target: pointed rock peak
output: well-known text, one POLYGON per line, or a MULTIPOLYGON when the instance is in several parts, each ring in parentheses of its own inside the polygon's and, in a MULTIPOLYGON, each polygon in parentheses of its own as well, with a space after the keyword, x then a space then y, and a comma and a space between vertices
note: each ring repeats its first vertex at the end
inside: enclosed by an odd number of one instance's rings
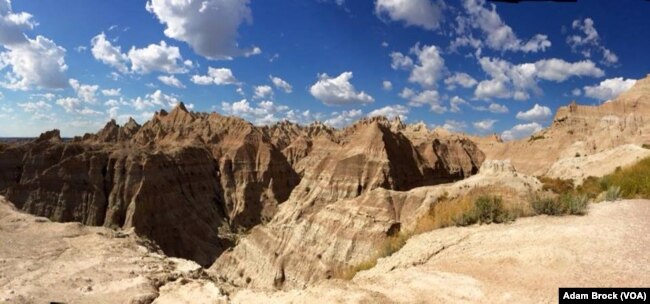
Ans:
POLYGON ((115 128, 115 127, 119 127, 118 124, 117 124, 115 119, 111 119, 105 126, 104 129, 115 128))
POLYGON ((60 130, 56 129, 42 133, 39 137, 35 142, 44 142, 48 141, 55 142, 61 142, 60 130))
POLYGON ((129 117, 129 119, 127 123, 123 126, 127 128, 140 127, 140 125, 131 117, 129 117))
POLYGON ((161 109, 159 113, 157 111, 156 115, 162 117, 167 116, 168 114, 168 112, 166 110, 162 109, 161 109))
POLYGON ((186 107, 183 102, 179 102, 172 111, 172 113, 177 111, 181 111, 187 113, 188 113, 188 111, 186 107))

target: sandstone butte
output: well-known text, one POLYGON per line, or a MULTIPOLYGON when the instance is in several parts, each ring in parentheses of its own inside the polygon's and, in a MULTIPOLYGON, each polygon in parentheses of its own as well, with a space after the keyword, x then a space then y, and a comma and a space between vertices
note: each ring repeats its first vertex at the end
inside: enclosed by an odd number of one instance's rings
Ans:
MULTIPOLYGON (((341 283, 344 270, 376 258, 386 242, 400 235, 412 235, 421 219, 443 198, 461 198, 477 188, 489 188, 521 200, 542 187, 536 176, 548 175, 579 180, 586 176, 580 165, 595 166, 589 175, 604 175, 617 166, 629 164, 649 154, 638 146, 649 143, 650 77, 638 81, 632 89, 613 100, 598 106, 570 105, 559 109, 550 127, 521 140, 504 142, 497 136, 479 138, 438 129, 428 130, 424 124, 404 125, 399 119, 367 118, 339 131, 317 122, 306 126, 283 122, 261 128, 234 117, 188 111, 182 103, 168 113, 162 110, 141 126, 132 119, 121 127, 113 120, 97 133, 64 141, 55 129, 30 142, 0 145, 0 194, 6 198, 1 230, 38 236, 38 229, 72 229, 70 233, 95 245, 116 237, 114 233, 128 236, 123 251, 100 246, 89 253, 110 258, 111 253, 129 258, 120 262, 126 270, 133 259, 153 256, 155 260, 140 263, 128 275, 144 285, 123 287, 141 296, 125 297, 137 303, 176 301, 189 294, 214 295, 213 302, 277 297, 279 302, 294 301, 302 296, 316 298, 327 294, 328 281, 334 294, 359 294, 361 299, 376 299, 380 302, 401 302, 392 290, 372 291, 372 283, 391 278, 390 257, 381 260, 369 274, 341 283), (60 226, 50 222, 75 222, 94 227, 60 226), (109 237, 97 239, 86 235, 93 232, 109 237), (34 220, 17 212, 40 216, 34 220), (21 226, 24 221, 44 224, 21 226), (160 271, 142 272, 141 267, 160 271)), ((30 303, 19 286, 20 278, 35 274, 11 263, 4 272, 17 277, 0 277, 0 286, 14 286, 7 298, 30 303)), ((416 268, 418 254, 432 256, 409 241, 410 263, 416 268)), ((29 245, 2 233, 12 244, 5 256, 29 245)), ((69 232, 54 233, 43 235, 43 242, 55 243, 69 232)), ((81 297, 76 302, 110 302, 105 299, 81 297)), ((46 284, 41 281, 44 290, 37 299, 49 300, 46 284)), ((62 251, 83 256, 84 252, 61 247, 62 251)), ((647 275, 633 282, 649 282, 647 275)), ((444 281, 440 276, 428 278, 436 282, 444 281)), ((435 299, 415 297, 413 302, 435 299)), ((65 284, 79 284, 64 278, 65 284)), ((101 259, 87 263, 106 263, 101 259)))

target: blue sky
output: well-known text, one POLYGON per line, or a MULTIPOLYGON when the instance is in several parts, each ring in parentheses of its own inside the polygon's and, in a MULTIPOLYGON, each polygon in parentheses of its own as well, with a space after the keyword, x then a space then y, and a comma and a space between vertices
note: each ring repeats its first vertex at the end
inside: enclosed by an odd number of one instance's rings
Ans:
POLYGON ((339 128, 368 115, 400 116, 405 120, 475 134, 497 133, 508 139, 524 137, 549 124, 556 109, 574 99, 583 104, 597 104, 613 98, 650 72, 650 63, 644 50, 650 49, 650 3, 638 0, 616 1, 581 1, 567 4, 553 3, 494 4, 479 0, 378 0, 374 1, 322 0, 251 1, 243 0, 153 0, 145 1, 119 0, 105 1, 83 0, 48 1, 0 0, 0 136, 31 136, 58 127, 66 137, 96 131, 112 118, 122 123, 132 116, 142 124, 161 108, 169 109, 181 100, 195 111, 212 111, 243 117, 256 124, 267 124, 286 119, 303 124, 318 120, 339 128))

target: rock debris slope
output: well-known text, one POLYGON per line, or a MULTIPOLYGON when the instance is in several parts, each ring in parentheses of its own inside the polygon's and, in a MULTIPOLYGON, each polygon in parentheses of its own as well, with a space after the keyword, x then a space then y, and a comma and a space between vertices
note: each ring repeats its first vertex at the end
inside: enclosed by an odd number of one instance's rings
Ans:
POLYGON ((90 134, 64 141, 57 130, 46 132, 32 142, 0 146, 0 194, 4 195, 23 211, 63 222, 76 221, 87 225, 129 229, 156 242, 168 256, 187 258, 207 267, 237 240, 237 235, 259 224, 271 221, 284 201, 300 202, 305 215, 335 201, 353 198, 377 188, 400 190, 462 179, 475 173, 485 157, 472 142, 457 136, 410 138, 408 128, 398 121, 389 121, 384 118, 367 119, 343 130, 332 129, 319 123, 303 126, 285 122, 268 127, 257 127, 241 119, 212 113, 189 112, 181 103, 169 113, 162 110, 141 126, 132 120, 121 126, 112 121, 96 134, 90 134))

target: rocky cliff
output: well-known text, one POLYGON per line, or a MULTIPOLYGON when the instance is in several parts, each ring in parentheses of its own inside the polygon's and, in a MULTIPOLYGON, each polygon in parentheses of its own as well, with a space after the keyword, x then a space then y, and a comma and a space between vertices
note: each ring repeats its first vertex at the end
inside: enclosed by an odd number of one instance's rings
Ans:
POLYGON ((378 188, 403 191, 416 187, 453 181, 475 174, 484 158, 482 152, 468 139, 451 135, 439 136, 425 129, 417 136, 399 121, 390 121, 384 118, 365 119, 345 129, 336 130, 319 123, 303 126, 285 122, 266 127, 257 127, 241 119, 212 113, 189 112, 181 103, 169 113, 162 110, 141 126, 131 119, 123 127, 112 121, 96 134, 88 134, 64 142, 56 130, 45 133, 32 142, 11 144, 0 147, 0 192, 24 211, 58 221, 76 221, 89 225, 127 229, 132 227, 140 235, 155 241, 166 254, 195 260, 203 265, 209 265, 238 239, 237 235, 261 223, 287 221, 293 214, 277 212, 281 204, 299 204, 303 216, 317 211, 334 202, 354 198, 378 188))
POLYGON ((596 154, 626 144, 635 144, 640 146, 644 144, 650 144, 650 125, 647 120, 650 115, 650 74, 647 78, 638 80, 632 88, 612 100, 596 106, 580 105, 573 102, 566 106, 559 108, 551 125, 530 137, 508 142, 502 142, 497 138, 490 138, 474 139, 488 159, 511 159, 517 169, 524 173, 536 175, 545 175, 554 163, 562 159, 577 157, 596 154))

